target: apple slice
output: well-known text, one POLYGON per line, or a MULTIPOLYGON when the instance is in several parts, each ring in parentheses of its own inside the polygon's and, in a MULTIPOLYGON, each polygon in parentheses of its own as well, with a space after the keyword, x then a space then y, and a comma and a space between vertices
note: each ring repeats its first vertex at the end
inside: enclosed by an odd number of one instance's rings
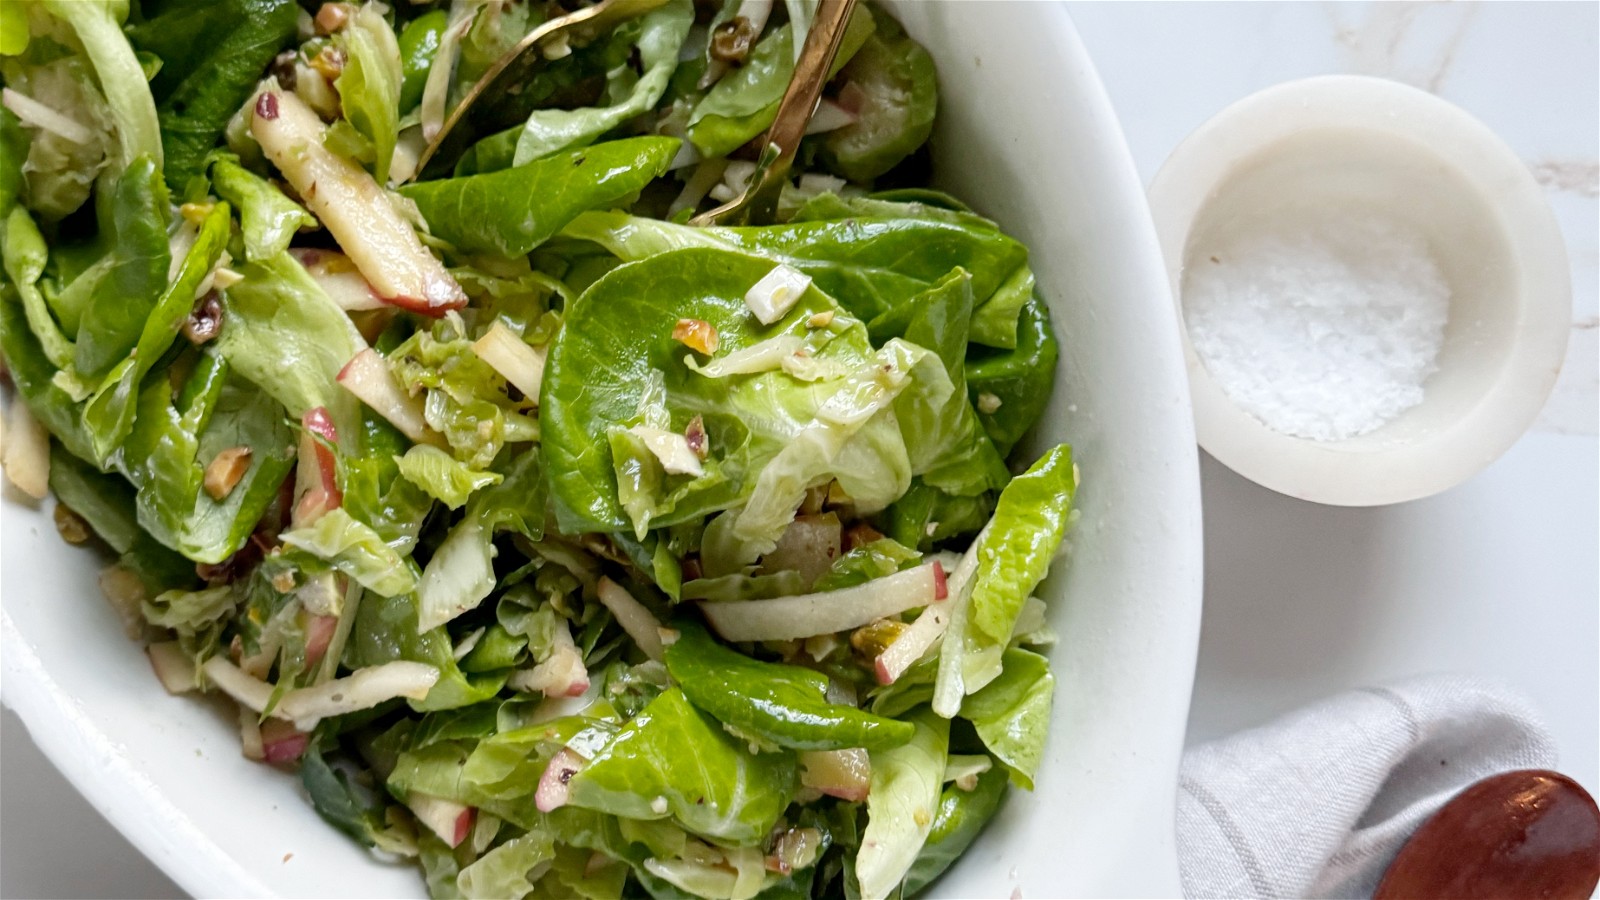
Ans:
POLYGON ((410 223, 399 213, 382 187, 357 164, 328 150, 323 143, 325 125, 310 108, 292 92, 269 89, 257 96, 250 122, 251 132, 269 158, 301 196, 307 206, 328 229, 381 299, 423 314, 437 316, 467 304, 468 296, 437 259, 422 245, 410 223))
POLYGON ((586 764, 585 760, 570 748, 562 748, 551 760, 538 783, 534 796, 536 808, 543 813, 548 813, 566 804, 570 794, 569 783, 572 777, 582 770, 586 764))
POLYGON ((601 577, 597 591, 599 601, 611 611, 618 623, 650 659, 660 661, 663 657, 662 627, 656 617, 625 589, 607 577, 601 577))
POLYGON ((442 797, 412 791, 407 794, 407 804, 418 821, 424 825, 452 848, 459 846, 471 832, 475 819, 475 809, 442 797))
POLYGON ((313 615, 306 624, 306 648, 305 652, 306 664, 308 668, 318 665, 326 654, 338 625, 338 617, 330 615, 313 615))
POLYGON ((289 763, 299 759, 308 745, 310 735, 295 728, 291 723, 275 718, 270 718, 260 724, 263 761, 272 764, 289 763))
POLYGON ((296 477, 296 499, 290 522, 295 528, 310 524, 330 510, 341 506, 343 497, 336 478, 336 462, 332 451, 316 438, 334 444, 338 442, 337 431, 326 408, 317 406, 307 411, 302 417, 302 430, 298 447, 298 461, 296 477))
POLYGON ((532 347, 500 321, 496 321, 472 346, 474 352, 511 384, 517 387, 529 401, 536 403, 541 389, 547 350, 532 347))
POLYGON ((165 689, 170 693, 176 695, 197 690, 196 669, 191 659, 181 648, 177 641, 167 641, 151 644, 146 647, 146 652, 153 669, 165 689))
POLYGON ((947 595, 943 566, 936 561, 848 588, 766 600, 711 602, 699 602, 699 607, 714 630, 726 640, 737 642, 799 639, 857 628, 879 619, 937 602, 947 595))
POLYGON ((357 353, 339 372, 337 379, 340 385, 386 419, 410 439, 418 443, 437 443, 437 437, 427 426, 421 401, 408 395, 396 380, 382 356, 369 347, 357 353))
POLYGON ((892 684, 908 669, 923 657, 949 627, 951 603, 939 603, 927 607, 918 619, 902 632, 874 660, 875 675, 880 686, 892 684))
POLYGON ((801 783, 825 794, 852 802, 859 802, 866 799, 870 788, 871 766, 869 752, 861 747, 829 751, 806 751, 799 754, 801 769, 801 783))
POLYGON ((347 311, 364 311, 386 308, 392 305, 381 298, 348 257, 335 251, 310 248, 291 248, 290 252, 319 286, 338 306, 347 311))

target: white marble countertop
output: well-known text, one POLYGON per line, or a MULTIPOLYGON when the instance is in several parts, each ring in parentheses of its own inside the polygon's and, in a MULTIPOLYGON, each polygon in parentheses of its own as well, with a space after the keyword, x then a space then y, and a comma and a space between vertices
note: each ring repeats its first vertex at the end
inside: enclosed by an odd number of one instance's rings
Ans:
MULTIPOLYGON (((1334 71, 1381 75, 1424 87, 1469 110, 1506 139, 1545 183, 1568 242, 1573 274, 1574 325, 1567 363, 1554 395, 1533 431, 1478 478, 1438 497, 1396 507, 1362 510, 1322 507, 1282 497, 1247 482, 1207 458, 1202 463, 1207 525, 1206 611, 1190 734, 1192 742, 1247 726, 1337 689, 1418 672, 1453 670, 1500 677, 1529 696, 1548 720, 1567 772, 1600 794, 1600 539, 1597 348, 1600 248, 1596 152, 1600 142, 1600 8, 1593 4, 1158 4, 1072 4, 1073 15, 1119 113, 1140 172, 1147 181, 1182 137, 1230 102, 1278 81, 1334 71)), ((0 896, 176 897, 178 889, 117 835, 40 755, 8 711, 0 720, 0 896)))

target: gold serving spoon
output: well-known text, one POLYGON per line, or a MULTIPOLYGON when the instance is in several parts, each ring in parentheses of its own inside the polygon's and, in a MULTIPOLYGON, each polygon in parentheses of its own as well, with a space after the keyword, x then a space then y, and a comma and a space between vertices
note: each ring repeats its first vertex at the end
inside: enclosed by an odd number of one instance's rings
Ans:
POLYGON ((595 4, 547 21, 530 32, 515 46, 504 54, 483 74, 446 118, 440 130, 428 144, 419 158, 415 171, 420 172, 453 135, 460 136, 458 128, 470 111, 491 112, 498 106, 515 100, 530 80, 535 68, 543 63, 547 52, 559 47, 562 40, 583 42, 594 38, 618 24, 645 14, 663 5, 666 0, 601 0, 595 4))
POLYGON ((838 50, 857 0, 820 0, 819 8, 795 66, 791 81, 781 100, 773 122, 763 138, 763 148, 756 170, 744 192, 738 197, 720 206, 690 218, 689 224, 699 226, 753 224, 767 224, 774 220, 781 190, 786 181, 801 140, 818 105, 821 92, 838 50))

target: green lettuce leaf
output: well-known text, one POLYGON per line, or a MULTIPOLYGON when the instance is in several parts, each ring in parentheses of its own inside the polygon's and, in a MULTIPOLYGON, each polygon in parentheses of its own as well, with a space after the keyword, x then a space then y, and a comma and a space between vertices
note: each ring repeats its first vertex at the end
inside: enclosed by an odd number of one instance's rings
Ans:
POLYGON ((346 62, 335 82, 343 118, 372 146, 374 154, 373 174, 380 185, 386 184, 397 141, 402 73, 401 55, 395 32, 379 13, 369 4, 362 6, 345 27, 335 35, 334 44, 345 53, 346 62))
MULTIPOLYGON (((846 377, 807 383, 779 369, 729 378, 710 378, 684 366, 688 349, 670 337, 678 318, 701 318, 717 329, 723 354, 783 336, 807 343, 814 359, 853 372, 874 364, 864 326, 839 314, 823 329, 807 325, 812 315, 837 310, 831 298, 808 288, 784 320, 762 327, 751 315, 742 297, 773 266, 767 260, 714 249, 690 249, 660 255, 615 269, 569 306, 566 323, 549 353, 540 401, 541 447, 558 521, 564 531, 619 531, 636 524, 619 499, 619 477, 652 497, 650 527, 689 521, 738 505, 750 496, 767 466, 817 420, 819 409, 846 386, 846 377), (682 433, 695 415, 701 416, 709 440, 704 476, 666 475, 654 458, 614 457, 612 442, 597 442, 593 437, 637 423, 682 433), (642 478, 650 472, 659 488, 642 478)), ((906 480, 903 441, 889 416, 879 416, 840 427, 856 434, 831 461, 820 451, 799 459, 810 443, 793 452, 795 462, 774 473, 835 474, 860 503, 906 480)), ((867 383, 860 396, 879 397, 867 383)), ((711 578, 734 572, 707 570, 711 578)), ((840 407, 857 394, 841 396, 840 407)), ((769 500, 782 506, 787 497, 769 500)))
POLYGON ((62 332, 37 284, 48 262, 48 248, 42 235, 26 209, 20 205, 12 208, 5 220, 0 239, 0 251, 5 273, 20 294, 28 324, 46 357, 57 369, 65 369, 71 366, 75 350, 73 344, 62 332))
POLYGON ((694 9, 691 0, 673 0, 643 17, 639 24, 642 30, 636 44, 640 63, 644 71, 625 96, 616 98, 611 105, 574 109, 540 109, 531 114, 518 136, 512 165, 518 166, 574 146, 586 144, 637 116, 653 109, 663 96, 678 62, 679 51, 694 21, 694 9))
POLYGON ((544 483, 537 454, 528 452, 517 455, 505 468, 501 482, 478 493, 430 559, 417 588, 420 627, 431 630, 480 605, 496 585, 493 538, 500 531, 512 531, 534 541, 543 536, 545 504, 544 483))
POLYGON ((490 850, 458 874, 456 882, 462 897, 486 900, 504 900, 526 897, 535 887, 528 877, 535 868, 554 861, 555 846, 551 835, 541 829, 535 829, 511 839, 490 850))
MULTIPOLYGON (((43 128, 24 127, 8 108, 2 114, 21 140, 21 147, 9 152, 0 170, 17 183, 4 192, 13 200, 24 193, 29 208, 44 221, 58 220, 78 209, 88 199, 98 176, 111 164, 116 153, 115 125, 105 99, 97 87, 91 67, 82 57, 72 55, 50 56, 47 46, 65 54, 66 50, 49 40, 35 40, 31 52, 19 57, 0 58, 0 72, 8 89, 61 113, 88 130, 88 141, 74 140, 43 128)), ((5 9, 28 9, 29 3, 3 3, 5 9)), ((25 40, 29 32, 26 19, 20 29, 25 40)))
POLYGON ((414 201, 433 234, 465 252, 491 252, 506 257, 522 256, 566 226, 577 214, 628 200, 667 169, 680 143, 674 138, 639 137, 575 149, 488 174, 420 182, 399 188, 402 195, 414 201))
POLYGON ((416 577, 400 555, 371 527, 353 517, 342 508, 335 508, 318 517, 312 524, 282 533, 280 537, 286 545, 300 549, 326 562, 375 593, 385 597, 394 597, 412 591, 417 585, 416 577))
POLYGON ((949 625, 942 643, 934 708, 947 717, 955 714, 961 697, 975 692, 1002 674, 1002 654, 1010 642, 1019 615, 1029 595, 1044 578, 1072 519, 1072 502, 1077 488, 1077 472, 1068 446, 1059 445, 1046 452, 1027 472, 1016 477, 1001 493, 992 519, 969 552, 977 557, 973 577, 957 588, 949 625))
POLYGON ((832 750, 861 747, 871 750, 889 749, 911 740, 914 730, 909 723, 885 718, 825 700, 829 678, 815 670, 755 660, 719 644, 699 624, 680 622, 680 638, 665 650, 666 667, 691 703, 747 736, 751 736, 779 746, 803 750, 832 750))
MULTIPOLYGON (((399 660, 421 661, 438 669, 441 676, 424 699, 407 701, 412 709, 419 711, 450 709, 478 703, 495 696, 504 685, 508 673, 503 671, 467 675, 462 673, 453 656, 453 642, 443 626, 419 633, 416 595, 405 594, 387 598, 369 593, 361 601, 345 652, 344 664, 353 669, 399 660)), ((449 792, 433 790, 441 796, 452 796, 449 792)))
POLYGON ((872 320, 868 330, 875 342, 898 337, 937 352, 952 391, 943 397, 928 390, 925 379, 916 390, 905 391, 894 404, 910 456, 913 474, 920 475, 927 484, 952 494, 969 495, 1003 487, 1010 476, 1003 461, 980 426, 967 394, 964 369, 972 311, 971 278, 959 268, 926 292, 872 320))
POLYGON ((229 154, 219 154, 209 171, 213 187, 218 196, 229 202, 239 212, 246 260, 256 262, 267 260, 286 250, 299 229, 315 227, 318 223, 314 217, 269 182, 238 164, 237 158, 229 154))
POLYGON ((871 754, 871 783, 867 801, 867 822, 854 867, 862 898, 884 898, 891 894, 911 868, 929 837, 939 801, 948 750, 949 722, 925 710, 911 717, 916 733, 910 742, 900 747, 871 754))
POLYGON ((447 10, 434 9, 410 21, 400 33, 398 41, 402 70, 402 83, 399 98, 399 107, 402 113, 414 109, 420 102, 432 64, 437 55, 448 20, 447 10))
POLYGON ((465 504, 475 490, 501 482, 502 476, 498 473, 471 469, 443 450, 429 445, 414 445, 397 459, 399 472, 407 480, 450 508, 457 509, 465 504))
POLYGON ((1007 781, 1004 769, 994 767, 980 775, 976 786, 969 792, 952 783, 945 787, 926 842, 902 883, 902 896, 914 896, 934 881, 969 847, 998 809, 1006 789, 1007 781))
POLYGON ((922 556, 918 551, 888 538, 881 538, 848 551, 832 563, 828 572, 819 577, 811 587, 812 592, 826 592, 853 586, 915 566, 922 556))
POLYGON ((223 291, 224 325, 214 343, 233 368, 283 405, 295 420, 319 405, 328 410, 341 437, 357 430, 359 406, 354 397, 337 384, 337 374, 366 344, 346 313, 331 300, 293 257, 285 253, 237 268, 242 280, 223 291))
POLYGON ((144 0, 140 5, 143 18, 128 28, 128 38, 137 49, 157 56, 163 64, 150 85, 159 101, 160 140, 166 156, 165 171, 167 184, 180 193, 193 177, 204 174, 207 159, 233 116, 252 95, 274 56, 295 40, 298 5, 292 0, 144 0))
POLYGON ((1030 791, 1043 753, 1054 689, 1054 678, 1044 657, 1022 649, 1007 649, 1002 658, 1000 676, 963 701, 960 715, 972 722, 979 737, 1011 774, 1012 781, 1030 791))
POLYGON ((1059 345, 1052 327, 1048 307, 1040 298, 1032 297, 1021 307, 1016 327, 1016 346, 1009 350, 974 347, 965 362, 967 388, 982 424, 998 452, 1004 457, 1040 418, 1050 398, 1059 354, 1059 345))
POLYGON ((789 804, 798 783, 796 758, 789 752, 755 754, 708 717, 694 709, 680 689, 668 689, 630 721, 569 781, 570 804, 622 817, 647 820, 671 817, 686 830, 710 839, 749 845, 765 838, 789 804), (666 811, 659 811, 658 797, 665 800, 666 811))
POLYGON ((120 27, 128 12, 128 0, 41 0, 45 9, 72 28, 93 68, 116 128, 119 167, 128 166, 139 157, 148 157, 157 173, 161 171, 163 156, 160 125, 155 104, 142 67, 120 27))
POLYGON ((36 419, 75 456, 86 459, 94 456, 93 446, 81 419, 81 405, 54 382, 59 369, 52 365, 27 320, 22 299, 9 278, 0 284, 0 344, 12 382, 36 419))
POLYGON ((803 222, 772 226, 700 228, 629 216, 619 212, 592 211, 576 217, 563 231, 564 235, 595 242, 623 260, 634 261, 682 247, 718 246, 758 255, 786 264, 814 278, 816 286, 837 299, 856 317, 868 321, 930 289, 958 266, 970 274, 976 316, 1018 267, 1026 263, 1027 251, 1020 243, 993 229, 931 219, 850 219, 803 222))
POLYGON ((865 182, 884 174, 923 144, 931 134, 937 106, 936 70, 932 57, 889 16, 873 9, 876 29, 840 73, 840 77, 859 91, 862 98, 857 121, 828 133, 823 141, 823 163, 849 180, 865 182))
POLYGON ((206 216, 172 280, 156 301, 131 353, 111 369, 88 400, 84 412, 84 422, 88 426, 98 459, 106 459, 133 427, 138 386, 172 344, 193 308, 205 279, 222 256, 231 232, 230 210, 226 203, 216 203, 206 216))
POLYGON ((125 479, 115 473, 104 473, 65 450, 59 442, 52 442, 49 487, 60 503, 73 511, 120 557, 119 562, 141 578, 150 597, 170 589, 192 587, 197 581, 194 564, 177 552, 159 543, 138 525, 135 490, 125 479))
MULTIPOLYGON (((786 23, 769 30, 756 44, 745 63, 719 80, 696 106, 689 119, 688 134, 690 141, 707 157, 725 156, 765 131, 775 118, 779 102, 792 77, 796 58, 793 23, 786 23)), ((852 13, 829 73, 830 78, 853 57, 872 34, 875 18, 863 7, 852 13)))
MULTIPOLYGON (((110 243, 110 268, 94 289, 76 339, 75 368, 82 378, 98 380, 134 349, 158 300, 167 286, 170 255, 167 226, 170 216, 169 198, 156 158, 144 154, 133 160, 116 180, 109 223, 102 223, 102 235, 110 243)), ((99 5, 88 1, 83 6, 99 5)))
POLYGON ((238 550, 248 538, 293 466, 293 435, 283 420, 283 409, 270 397, 230 374, 227 364, 213 353, 205 352, 176 400, 166 378, 154 378, 141 389, 134 427, 113 458, 118 468, 137 487, 138 523, 158 540, 198 562, 218 564, 238 550), (248 468, 230 492, 219 501, 201 489, 206 466, 223 450, 243 446, 252 450, 248 468))
MULTIPOLYGON (((471 342, 462 337, 436 338, 433 332, 419 331, 389 353, 388 362, 399 384, 413 396, 425 391, 424 416, 430 428, 442 434, 457 459, 476 471, 488 468, 505 444, 529 441, 539 437, 539 423, 531 416, 530 399, 513 400, 505 378, 478 355, 471 342)), ((439 333, 448 333, 449 325, 440 327, 439 333)))

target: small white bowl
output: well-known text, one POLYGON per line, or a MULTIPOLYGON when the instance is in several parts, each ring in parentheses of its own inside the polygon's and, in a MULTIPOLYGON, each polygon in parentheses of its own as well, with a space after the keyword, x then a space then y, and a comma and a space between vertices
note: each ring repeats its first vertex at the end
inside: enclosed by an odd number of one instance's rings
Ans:
POLYGON ((1556 380, 1565 352, 1571 305, 1570 273, 1561 234, 1540 188, 1522 161, 1485 125, 1441 98, 1395 82, 1360 76, 1323 76, 1279 84, 1231 105, 1191 134, 1168 158, 1148 191, 1181 321, 1183 274, 1190 261, 1205 260, 1230 239, 1269 218, 1352 209, 1397 222, 1423 236, 1452 294, 1438 371, 1425 381, 1423 401, 1373 431, 1340 441, 1319 441, 1280 434, 1233 404, 1199 359, 1185 329, 1184 340, 1199 444, 1218 460, 1253 481, 1290 496, 1332 505, 1373 506, 1426 497, 1467 480, 1507 450, 1534 420, 1556 380))

